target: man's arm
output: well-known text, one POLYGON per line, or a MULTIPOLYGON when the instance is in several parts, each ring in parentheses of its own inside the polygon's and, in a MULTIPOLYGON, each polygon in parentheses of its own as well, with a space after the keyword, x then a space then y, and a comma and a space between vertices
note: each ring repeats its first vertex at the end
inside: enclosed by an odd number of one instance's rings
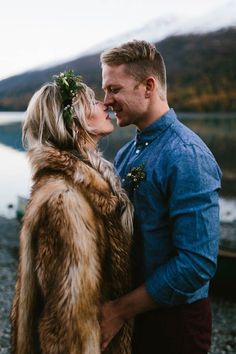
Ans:
POLYGON ((167 172, 163 179, 163 194, 168 197, 168 204, 169 224, 171 228, 171 240, 174 252, 173 256, 164 264, 158 267, 145 281, 145 286, 148 293, 157 303, 169 306, 173 306, 190 302, 202 296, 207 296, 207 290, 209 281, 215 274, 217 261, 219 232, 219 197, 218 192, 220 188, 220 171, 212 155, 202 146, 189 144, 177 146, 179 148, 172 152, 171 158, 166 170, 167 172))
POLYGON ((157 308, 158 304, 149 296, 144 285, 143 285, 138 288, 122 297, 113 301, 111 301, 103 305, 102 310, 102 318, 100 323, 102 332, 102 350, 105 350, 112 339, 116 335, 123 325, 125 321, 127 321, 133 318, 137 315, 144 312, 157 308))

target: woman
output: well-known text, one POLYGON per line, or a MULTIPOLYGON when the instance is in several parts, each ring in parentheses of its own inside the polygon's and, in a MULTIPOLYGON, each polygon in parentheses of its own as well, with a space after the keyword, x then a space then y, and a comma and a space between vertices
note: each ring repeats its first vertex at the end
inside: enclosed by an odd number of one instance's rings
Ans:
MULTIPOLYGON (((71 70, 56 76, 55 82, 44 85, 31 99, 27 112, 23 130, 23 140, 29 150, 28 154, 33 170, 33 187, 24 218, 20 239, 20 257, 16 288, 11 314, 12 332, 12 351, 17 354, 96 354, 101 352, 100 345, 101 340, 99 322, 101 304, 116 298, 127 292, 130 286, 129 265, 129 252, 131 244, 132 222, 132 208, 113 171, 112 165, 102 158, 96 149, 96 145, 101 137, 112 132, 113 126, 103 103, 96 101, 92 90, 83 83, 71 70)), ((105 353, 130 353, 131 329, 130 324, 125 324, 105 353)))

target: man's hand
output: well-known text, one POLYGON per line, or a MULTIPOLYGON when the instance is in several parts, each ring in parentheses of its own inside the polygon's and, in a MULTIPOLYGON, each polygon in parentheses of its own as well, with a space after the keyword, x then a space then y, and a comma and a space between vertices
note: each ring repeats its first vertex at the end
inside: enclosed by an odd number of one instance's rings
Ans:
POLYGON ((100 324, 101 329, 102 341, 101 346, 103 351, 106 349, 113 338, 119 331, 124 324, 125 320, 118 314, 117 309, 115 303, 115 301, 111 301, 106 303, 102 306, 102 316, 100 324))
POLYGON ((102 336, 102 352, 106 349, 112 339, 119 331, 125 322, 133 318, 137 315, 144 312, 160 307, 149 295, 146 290, 144 284, 138 288, 127 294, 113 301, 105 303, 102 307, 101 314, 102 314, 100 324, 102 336))

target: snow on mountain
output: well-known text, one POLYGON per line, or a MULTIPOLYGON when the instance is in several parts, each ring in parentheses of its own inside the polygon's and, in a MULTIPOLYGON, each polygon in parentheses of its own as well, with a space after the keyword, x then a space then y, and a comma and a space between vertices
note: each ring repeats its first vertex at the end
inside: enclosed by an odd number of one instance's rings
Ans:
POLYGON ((149 41, 154 43, 173 35, 196 33, 206 33, 227 27, 236 26, 236 0, 229 0, 225 5, 220 7, 204 16, 191 18, 181 17, 181 18, 171 14, 168 18, 158 18, 148 23, 144 26, 140 28, 100 43, 84 53, 82 55, 88 55, 97 53, 107 48, 116 46, 124 42, 136 39, 140 40, 141 39, 149 41))
POLYGON ((93 47, 84 54, 93 54, 98 52, 106 48, 115 46, 120 44, 120 43, 129 41, 135 39, 141 40, 142 39, 152 42, 161 40, 177 32, 182 25, 184 21, 173 15, 167 18, 158 18, 148 23, 144 26, 128 33, 125 33, 121 35, 103 42, 93 47))
POLYGON ((236 4, 235 0, 230 0, 223 6, 222 6, 202 17, 198 17, 191 20, 186 26, 180 33, 204 33, 209 32, 228 27, 236 27, 236 4))

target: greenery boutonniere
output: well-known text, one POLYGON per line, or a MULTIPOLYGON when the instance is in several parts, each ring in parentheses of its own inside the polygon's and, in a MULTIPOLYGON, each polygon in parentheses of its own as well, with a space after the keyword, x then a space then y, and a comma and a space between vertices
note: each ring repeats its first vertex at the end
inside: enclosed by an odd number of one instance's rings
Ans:
POLYGON ((130 184, 134 190, 139 186, 140 182, 144 180, 146 176, 145 170, 144 169, 145 165, 143 162, 140 166, 134 167, 131 169, 127 175, 127 179, 130 184))

